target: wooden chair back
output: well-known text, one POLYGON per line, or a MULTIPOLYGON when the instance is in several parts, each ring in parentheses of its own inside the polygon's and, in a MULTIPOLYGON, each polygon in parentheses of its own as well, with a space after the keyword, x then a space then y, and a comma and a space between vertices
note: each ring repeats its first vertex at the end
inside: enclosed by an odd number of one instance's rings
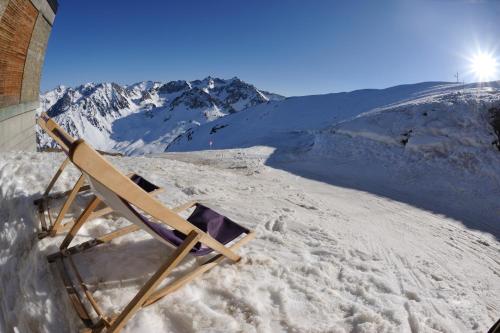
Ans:
POLYGON ((187 236, 193 231, 200 236, 200 242, 218 252, 233 260, 237 260, 238 256, 222 244, 200 229, 190 223, 168 208, 155 198, 151 196, 129 178, 118 170, 101 155, 83 140, 79 139, 72 144, 69 157, 73 164, 77 166, 83 174, 87 176, 89 182, 94 188, 95 194, 105 201, 109 206, 123 214, 133 222, 138 224, 146 231, 150 233, 151 229, 144 224, 140 218, 132 217, 138 213, 132 208, 138 208, 155 219, 165 224, 187 236), (127 207, 129 203, 132 207, 127 207))

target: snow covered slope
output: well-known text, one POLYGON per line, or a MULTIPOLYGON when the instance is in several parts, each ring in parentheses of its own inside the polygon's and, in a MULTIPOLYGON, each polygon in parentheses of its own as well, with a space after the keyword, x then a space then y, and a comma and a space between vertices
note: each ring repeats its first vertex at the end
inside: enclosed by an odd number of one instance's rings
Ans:
MULTIPOLYGON (((128 157, 109 157, 125 172, 138 171, 166 189, 159 199, 171 207, 195 198, 221 211, 242 224, 257 231, 256 239, 240 250, 244 260, 236 264, 223 264, 157 303, 140 311, 125 328, 124 332, 301 332, 368 333, 383 332, 414 333, 418 332, 483 333, 497 320, 500 309, 500 243, 490 234, 468 228, 449 217, 371 193, 315 181, 266 166, 273 149, 256 147, 251 149, 165 154, 160 158, 128 157)), ((39 196, 64 157, 61 153, 4 153, 0 157, 0 332, 78 332, 78 320, 56 270, 47 261, 45 256, 56 251, 63 237, 37 239, 38 220, 32 201, 39 196)), ((146 233, 137 232, 75 257, 85 281, 106 313, 115 314, 124 306, 172 251, 146 233)), ((123 218, 111 215, 96 220, 85 226, 75 244, 128 224, 123 218)), ((55 187, 59 191, 69 188, 79 174, 72 168, 55 187)), ((180 269, 187 270, 197 263, 191 258, 182 263, 180 269)), ((323 160, 316 168, 329 168, 328 161, 323 160)), ((457 193, 448 192, 449 201, 457 200, 457 193)), ((90 198, 79 198, 77 202, 80 207, 90 198)), ((353 178, 358 170, 345 167, 353 178)), ((81 208, 74 207, 71 215, 76 216, 81 208)), ((370 167, 370 158, 365 161, 365 169, 370 167)))
POLYGON ((496 198, 500 195, 500 154, 498 140, 500 133, 500 81, 481 85, 426 84, 402 86, 381 90, 356 91, 351 93, 289 98, 284 101, 255 107, 249 112, 232 115, 201 126, 180 137, 169 146, 168 151, 186 151, 207 149, 207 142, 212 140, 214 148, 233 148, 263 145, 276 149, 266 164, 304 176, 334 184, 375 193, 450 216, 473 228, 489 232, 500 238, 499 214, 500 208, 496 198), (456 200, 449 200, 449 193, 455 193, 456 200))
MULTIPOLYGON (((75 137, 84 137, 96 147, 103 150, 116 150, 128 154, 134 154, 163 151, 171 140, 189 128, 195 127, 223 116, 243 110, 273 100, 282 100, 282 96, 259 90, 253 86, 236 78, 228 80, 208 77, 203 80, 187 81, 172 81, 164 84, 159 82, 142 82, 127 86, 121 86, 115 83, 87 84, 74 88, 59 87, 41 96, 41 109, 45 111, 75 137)), ((40 148, 56 146, 39 128, 36 134, 40 148)))
MULTIPOLYGON (((260 105, 242 113, 231 115, 192 129, 177 138, 168 146, 167 151, 190 151, 207 149, 209 141, 213 141, 213 148, 234 148, 264 145, 275 147, 292 146, 296 144, 294 139, 298 132, 313 132, 344 123, 356 117, 372 111, 385 110, 387 122, 393 122, 395 126, 408 127, 410 119, 399 116, 397 112, 391 112, 391 107, 405 102, 422 104, 428 102, 422 109, 428 108, 429 112, 440 103, 439 111, 433 113, 431 117, 426 119, 443 118, 443 123, 436 126, 445 126, 452 125, 445 120, 452 114, 456 103, 460 103, 460 94, 467 95, 472 102, 477 97, 478 107, 482 107, 482 97, 486 98, 485 102, 490 103, 497 98, 500 86, 500 82, 493 82, 478 90, 475 85, 465 86, 439 82, 429 82, 419 84, 405 85, 379 90, 358 90, 353 92, 311 96, 291 97, 284 100, 260 105), (478 91, 485 91, 478 95, 478 91)), ((398 132, 392 140, 398 141, 402 133, 398 132)), ((355 122, 362 128, 364 118, 355 122)))

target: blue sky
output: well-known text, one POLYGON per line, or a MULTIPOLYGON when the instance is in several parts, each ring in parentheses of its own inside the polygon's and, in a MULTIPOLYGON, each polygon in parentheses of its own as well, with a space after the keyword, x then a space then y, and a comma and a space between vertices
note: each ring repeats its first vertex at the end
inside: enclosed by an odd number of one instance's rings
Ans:
POLYGON ((236 76, 261 88, 289 96, 325 93, 367 88, 382 88, 399 84, 427 81, 453 81, 455 72, 461 72, 466 82, 474 81, 473 77, 465 74, 469 66, 467 58, 479 48, 492 50, 497 47, 496 55, 500 56, 500 1, 466 0, 323 1, 267 0, 167 1, 89 0, 83 1, 59 0, 59 9, 49 42, 42 77, 41 91, 45 91, 61 84, 72 86, 87 82, 112 81, 125 84, 145 80, 197 79, 210 75, 225 78, 236 76))

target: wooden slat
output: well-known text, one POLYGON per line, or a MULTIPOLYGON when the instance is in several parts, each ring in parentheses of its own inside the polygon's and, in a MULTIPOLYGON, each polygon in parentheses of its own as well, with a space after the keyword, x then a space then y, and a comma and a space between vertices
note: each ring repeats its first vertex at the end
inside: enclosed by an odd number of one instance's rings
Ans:
POLYGON ((80 189, 83 185, 85 181, 83 174, 79 176, 79 178, 70 192, 61 209, 59 212, 57 217, 51 228, 51 235, 55 235, 57 233, 61 223, 63 219, 77 195, 80 189))
POLYGON ((176 213, 179 213, 192 207, 197 204, 197 201, 190 201, 186 203, 178 206, 174 208, 172 208, 172 211, 176 213))
MULTIPOLYGON (((54 193, 38 199, 34 200, 34 204, 39 204, 39 202, 44 200, 48 202, 51 202, 49 201, 63 198, 68 195, 71 191, 72 190, 66 190, 68 191, 54 193)), ((88 185, 83 185, 78 192, 81 193, 90 190, 90 186, 88 185)))
POLYGON ((45 209, 44 204, 45 206, 45 201, 43 200, 37 204, 38 206, 37 208, 38 214, 40 218, 42 227, 42 231, 44 232, 48 231, 49 228, 46 222, 45 217, 45 209))
MULTIPOLYGON (((134 298, 134 299, 124 310, 121 315, 114 318, 122 320, 122 324, 115 322, 115 319, 106 318, 91 294, 87 289, 82 280, 75 265, 71 262, 78 279, 89 301, 96 311, 104 320, 94 326, 94 329, 90 329, 86 332, 100 332, 105 326, 114 325, 114 330, 110 329, 109 332, 118 332, 138 309, 152 304, 167 295, 177 290, 197 277, 211 269, 221 262, 225 257, 219 254, 204 263, 191 272, 177 279, 161 289, 155 291, 156 288, 187 254, 198 240, 198 236, 192 240, 187 238, 183 244, 176 250, 172 256, 155 274, 134 298), (135 305, 134 300, 142 305, 135 305)), ((108 242, 115 238, 140 229, 137 225, 131 225, 116 231, 68 249, 64 251, 64 255, 60 252, 53 255, 49 256, 49 261, 53 261, 57 259, 63 260, 67 256, 71 261, 71 255, 103 243, 108 242)), ((230 246, 230 250, 236 250, 251 240, 255 237, 255 233, 251 232, 230 246)), ((74 303, 78 313, 82 311, 78 308, 81 301, 74 303)), ((70 299, 72 294, 78 295, 75 290, 69 289, 70 299)))
POLYGON ((120 237, 129 233, 137 231, 141 229, 140 227, 134 224, 128 226, 115 231, 99 237, 97 239, 102 242, 108 242, 112 240, 113 239, 120 237))
POLYGON ((65 265, 63 261, 65 259, 61 258, 57 261, 57 265, 66 290, 69 296, 71 302, 76 310, 78 315, 86 326, 91 327, 93 323, 88 313, 81 300, 80 296, 76 290, 71 282, 71 280, 65 265))
POLYGON ((90 240, 85 242, 69 248, 64 250, 65 251, 59 251, 51 254, 47 256, 47 259, 49 263, 53 263, 54 262, 60 258, 69 255, 71 255, 82 252, 89 249, 94 247, 103 243, 97 239, 92 239, 90 240))
MULTIPOLYGON (((80 333, 99 333, 103 331, 106 327, 109 327, 108 322, 101 319, 96 324, 91 327, 88 327, 83 329, 78 332, 80 333)), ((112 317, 108 320, 111 321, 117 318, 116 317, 112 317)))
POLYGON ((113 239, 127 234, 133 232, 140 230, 140 227, 133 224, 126 227, 119 229, 115 231, 96 238, 90 240, 72 247, 68 248, 64 250, 64 254, 60 251, 52 254, 47 257, 48 261, 52 262, 62 256, 67 255, 71 255, 82 252, 101 244, 109 242, 113 239))
POLYGON ((50 191, 65 168, 70 161, 69 158, 66 158, 62 163, 58 170, 57 171, 54 175, 46 189, 43 195, 43 197, 47 197, 50 191))
POLYGON ((201 236, 200 242, 234 261, 239 260, 239 256, 219 242, 172 211, 165 206, 158 200, 150 196, 143 190, 117 169, 82 140, 77 140, 77 142, 73 145, 70 158, 75 165, 122 198, 158 220, 163 222, 182 233, 186 235, 195 230, 201 236))
POLYGON ((95 300, 92 294, 84 282, 73 260, 72 256, 68 256, 67 258, 70 263, 70 264, 81 287, 94 310, 102 320, 103 320, 109 325, 108 319, 107 318, 102 310, 98 304, 95 300))
POLYGON ((88 219, 88 218, 94 209, 98 206, 101 201, 98 197, 94 197, 87 207, 86 207, 64 239, 60 247, 60 250, 63 250, 67 248, 79 230, 88 219))
POLYGON ((107 332, 112 333, 119 332, 124 327, 126 323, 142 306, 156 288, 171 272, 182 260, 189 252, 201 237, 194 230, 187 235, 185 240, 177 249, 173 254, 147 282, 133 299, 125 308, 111 326, 107 332))
MULTIPOLYGON (((195 269, 191 272, 181 277, 170 283, 166 286, 152 293, 150 297, 146 300, 143 306, 147 306, 152 304, 171 293, 177 290, 197 277, 201 275, 214 267, 220 263, 225 257, 219 254, 215 256, 195 269)), ((255 233, 252 232, 231 246, 231 250, 236 250, 242 246, 247 243, 255 237, 255 233)))

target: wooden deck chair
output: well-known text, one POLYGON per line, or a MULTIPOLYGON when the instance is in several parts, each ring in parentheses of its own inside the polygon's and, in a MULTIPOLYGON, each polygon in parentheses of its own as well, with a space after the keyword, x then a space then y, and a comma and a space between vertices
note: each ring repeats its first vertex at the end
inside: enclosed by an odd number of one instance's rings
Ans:
POLYGON ((61 244, 60 251, 48 256, 49 262, 56 262, 59 267, 62 278, 71 301, 87 328, 87 332, 119 332, 130 318, 140 309, 175 291, 196 277, 212 268, 226 258, 235 262, 241 258, 234 251, 254 237, 254 232, 237 224, 226 217, 197 202, 190 202, 173 209, 168 208, 155 198, 151 196, 129 178, 121 173, 102 156, 82 140, 78 140, 71 147, 70 159, 84 174, 96 196, 94 200, 89 204, 73 226, 61 244), (159 268, 118 316, 110 317, 104 314, 81 277, 71 255, 110 241, 115 238, 142 229, 161 242, 175 248, 173 254, 165 260, 159 268), (102 201, 126 218, 133 224, 76 246, 68 247, 94 209, 102 201), (186 255, 205 256, 213 252, 218 253, 190 272, 161 288, 157 288, 182 260, 186 255), (194 206, 196 207, 191 215, 186 220, 176 213, 194 206), (75 276, 79 287, 71 283, 71 276, 75 276), (93 319, 87 308, 94 309, 93 319), (86 307, 82 301, 83 295, 88 302, 86 307), (69 274, 69 267, 74 274, 69 274))
MULTIPOLYGON (((73 222, 62 224, 64 218, 78 194, 89 190, 90 186, 85 184, 85 178, 82 174, 71 189, 62 193, 50 194, 51 190, 66 167, 70 163, 69 154, 70 147, 76 140, 63 129, 45 113, 42 113, 37 120, 37 124, 55 141, 67 156, 49 183, 41 198, 34 201, 34 203, 38 208, 38 212, 41 223, 41 232, 37 233, 39 238, 43 238, 47 236, 54 236, 58 233, 67 230, 72 226, 73 222), (53 221, 50 205, 50 200, 67 197, 56 217, 53 221)), ((128 176, 148 192, 155 195, 162 191, 163 189, 148 181, 139 175, 133 173, 128 176)), ((105 207, 94 212, 90 218, 95 218, 112 212, 111 207, 105 207)))

